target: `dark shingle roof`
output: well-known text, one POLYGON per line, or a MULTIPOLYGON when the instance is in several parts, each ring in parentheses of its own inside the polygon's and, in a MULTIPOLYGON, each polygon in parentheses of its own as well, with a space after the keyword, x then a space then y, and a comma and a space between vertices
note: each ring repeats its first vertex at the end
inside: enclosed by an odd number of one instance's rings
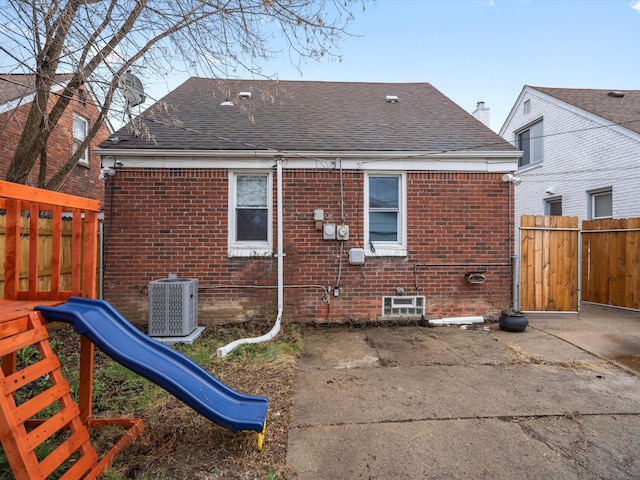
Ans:
MULTIPOLYGON (((26 96, 35 92, 35 78, 33 75, 21 74, 0 74, 0 105, 26 96)), ((64 83, 72 78, 72 74, 59 74, 55 76, 55 83, 64 83)))
POLYGON ((556 98, 562 101, 603 118, 614 124, 619 124, 632 131, 640 134, 640 90, 616 90, 590 89, 555 88, 529 86, 531 88, 556 98), (611 95, 611 91, 617 93, 611 95))
POLYGON ((193 77, 188 80, 141 115, 153 139, 133 137, 125 127, 115 134, 121 140, 117 145, 106 141, 101 148, 224 150, 274 149, 281 151, 448 151, 452 150, 505 151, 515 150, 511 145, 458 106, 428 83, 382 83, 206 79, 193 77), (166 108, 179 122, 179 127, 170 125, 163 112, 166 108), (252 92, 251 99, 237 97, 239 92, 252 92), (398 103, 387 102, 385 96, 398 96, 398 103), (234 106, 220 106, 227 99, 233 102, 234 106))

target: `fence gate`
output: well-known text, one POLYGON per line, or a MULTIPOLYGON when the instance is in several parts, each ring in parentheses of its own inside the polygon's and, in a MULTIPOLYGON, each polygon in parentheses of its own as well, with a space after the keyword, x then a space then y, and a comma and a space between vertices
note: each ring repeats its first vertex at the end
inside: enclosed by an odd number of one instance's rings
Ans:
POLYGON ((640 218, 628 218, 626 219, 607 219, 584 221, 582 227, 582 299, 591 302, 634 309, 640 309, 640 218))
POLYGON ((543 216, 525 215, 521 217, 520 238, 520 306, 523 311, 577 311, 579 298, 579 230, 578 217, 543 216))

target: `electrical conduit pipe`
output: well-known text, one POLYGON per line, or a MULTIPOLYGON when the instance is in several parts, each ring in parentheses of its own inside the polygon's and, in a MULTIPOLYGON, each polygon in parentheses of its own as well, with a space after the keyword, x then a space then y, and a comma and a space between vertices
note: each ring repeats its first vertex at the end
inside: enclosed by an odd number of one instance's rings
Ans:
POLYGON ((223 358, 236 348, 241 345, 245 344, 260 343, 272 340, 280 331, 283 308, 283 243, 283 206, 282 183, 282 158, 277 159, 277 258, 277 295, 278 311, 275 323, 271 330, 267 334, 257 337, 245 338, 236 340, 222 347, 218 348, 217 353, 217 358, 223 358))

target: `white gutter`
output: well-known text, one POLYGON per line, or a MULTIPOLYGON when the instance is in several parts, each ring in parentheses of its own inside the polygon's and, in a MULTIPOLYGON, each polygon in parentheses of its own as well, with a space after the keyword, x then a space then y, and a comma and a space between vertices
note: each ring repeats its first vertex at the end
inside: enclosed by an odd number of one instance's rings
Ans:
POLYGON ((241 345, 245 344, 260 343, 272 340, 280 331, 283 308, 283 259, 284 255, 283 250, 283 205, 282 182, 282 159, 278 158, 277 163, 277 260, 278 271, 277 278, 277 295, 278 311, 276 320, 274 325, 268 333, 259 337, 245 338, 236 340, 218 349, 217 354, 217 358, 223 358, 236 348, 241 345))
POLYGON ((182 158, 202 158, 211 159, 215 158, 230 159, 262 159, 271 161, 276 154, 290 161, 296 159, 317 161, 319 160, 334 161, 337 156, 344 161, 349 160, 363 161, 370 160, 404 160, 409 161, 425 159, 487 159, 506 160, 517 159, 522 155, 522 151, 510 150, 477 150, 427 151, 340 151, 336 150, 326 151, 278 151, 273 149, 255 150, 203 150, 147 148, 120 148, 114 146, 106 148, 97 148, 92 151, 102 157, 112 156, 122 160, 137 158, 157 158, 161 159, 182 158))

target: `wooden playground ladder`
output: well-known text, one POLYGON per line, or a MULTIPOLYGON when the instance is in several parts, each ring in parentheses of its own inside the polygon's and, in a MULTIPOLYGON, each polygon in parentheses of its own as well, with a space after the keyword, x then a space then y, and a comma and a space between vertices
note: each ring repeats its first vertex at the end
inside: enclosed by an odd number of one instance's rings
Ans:
POLYGON ((16 479, 45 479, 65 462, 75 455, 72 466, 62 478, 79 478, 90 471, 98 461, 98 454, 89 441, 89 431, 86 425, 81 422, 79 406, 72 399, 68 382, 62 376, 59 360, 52 350, 48 340, 48 333, 37 312, 29 312, 12 321, 4 322, 0 331, 0 355, 3 359, 3 371, 0 376, 2 391, 0 398, 0 433, 4 439, 3 446, 6 454, 10 459, 16 479), (40 353, 40 360, 24 368, 5 375, 5 369, 9 372, 15 368, 5 366, 4 358, 11 357, 19 350, 33 345, 40 353), (15 397, 17 392, 42 378, 48 378, 51 386, 18 406, 15 397), (64 430, 69 432, 64 441, 47 456, 40 461, 36 455, 36 448, 64 430), (56 402, 60 404, 57 412, 45 420, 30 420, 41 411, 56 402))
POLYGON ((61 372, 59 360, 50 346, 48 332, 39 313, 32 311, 16 312, 15 318, 4 317, 0 325, 0 355, 3 359, 0 374, 0 436, 5 453, 8 458, 17 480, 45 479, 62 465, 66 470, 61 479, 94 479, 103 473, 120 451, 134 438, 140 434, 143 428, 142 422, 136 419, 117 419, 93 420, 89 417, 83 422, 81 409, 72 397, 70 387, 61 372), (109 424, 115 424, 130 429, 109 453, 101 460, 90 442, 90 427, 104 427, 109 424), (16 352, 31 345, 39 352, 39 360, 21 369, 17 369, 16 352), (42 389, 33 397, 19 404, 15 399, 18 392, 45 378, 49 388, 42 389), (36 454, 38 447, 49 440, 55 446, 48 455, 36 454), (52 412, 48 418, 33 418, 52 405, 52 412))

